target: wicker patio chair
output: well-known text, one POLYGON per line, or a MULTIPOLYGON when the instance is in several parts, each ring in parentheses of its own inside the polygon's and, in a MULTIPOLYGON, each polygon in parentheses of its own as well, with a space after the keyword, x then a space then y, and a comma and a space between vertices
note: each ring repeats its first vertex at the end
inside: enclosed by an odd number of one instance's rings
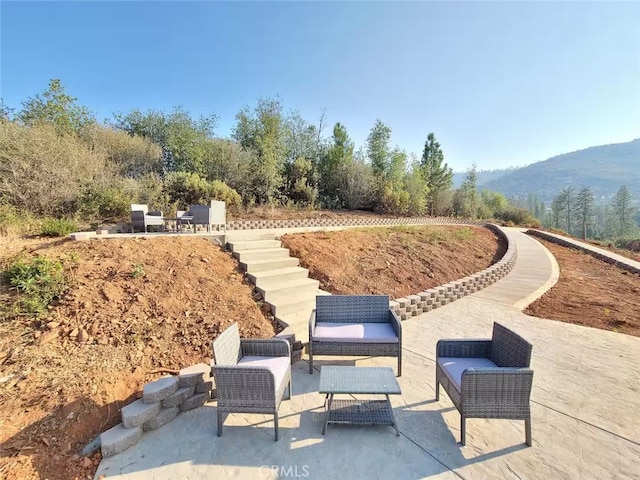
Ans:
POLYGON ((226 205, 224 201, 212 201, 207 205, 191 205, 189 209, 190 216, 193 216, 192 224, 194 225, 194 230, 197 225, 205 226, 209 233, 214 227, 219 231, 226 231, 226 205))
POLYGON ((148 232, 149 227, 157 227, 160 229, 164 229, 164 219, 161 211, 149 211, 147 205, 143 204, 131 204, 130 211, 131 209, 131 232, 134 233, 136 229, 148 232))
POLYGON ((287 399, 291 399, 291 376, 290 345, 286 340, 273 338, 269 339, 240 339, 238 326, 235 322, 213 341, 212 345, 215 364, 213 370, 217 393, 217 434, 221 437, 224 418, 229 413, 258 413, 274 415, 275 440, 278 441, 278 410, 286 388, 288 392, 287 399))
POLYGON ((389 295, 326 295, 316 297, 316 308, 311 313, 309 323, 309 373, 313 374, 313 364, 314 356, 321 355, 352 356, 374 356, 397 357, 397 377, 402 375, 402 327, 398 315, 389 307, 389 295))
POLYGON ((531 432, 530 399, 533 376, 533 372, 530 368, 532 345, 512 331, 498 323, 494 323, 492 339, 478 340, 441 340, 437 342, 436 353, 436 401, 439 401, 439 385, 443 387, 461 415, 461 444, 465 446, 466 426, 466 418, 484 418, 524 420, 526 441, 527 446, 532 446, 531 432))

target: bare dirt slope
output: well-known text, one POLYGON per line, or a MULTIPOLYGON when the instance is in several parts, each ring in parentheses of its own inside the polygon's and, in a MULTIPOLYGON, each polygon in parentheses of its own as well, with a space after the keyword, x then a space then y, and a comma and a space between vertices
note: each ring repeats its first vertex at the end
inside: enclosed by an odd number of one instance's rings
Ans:
POLYGON ((321 288, 336 294, 387 294, 394 298, 410 295, 466 276, 486 268, 503 256, 506 250, 506 243, 502 241, 491 231, 485 228, 461 226, 420 226, 415 227, 366 228, 351 230, 295 234, 283 236, 283 245, 290 249, 293 256, 300 257, 302 265, 310 270, 310 276, 320 281, 321 288))
POLYGON ((558 283, 538 300, 529 306, 524 312, 530 315, 640 336, 640 277, 598 259, 582 251, 561 246, 535 237, 555 256, 560 268, 560 275, 558 283))
MULTIPOLYGON (((142 384, 160 375, 160 369, 178 369, 201 361, 210 362, 210 341, 233 322, 239 321, 242 336, 271 337, 276 329, 253 300, 252 287, 245 282, 230 254, 205 239, 175 238, 153 238, 80 242, 29 240, 22 243, 28 256, 38 254, 62 259, 73 268, 73 280, 68 295, 41 320, 13 319, 0 321, 0 392, 0 478, 85 478, 92 475, 99 460, 99 453, 91 459, 79 458, 76 452, 98 434, 118 422, 120 407, 134 399, 142 384)), ((3 254, 14 254, 19 248, 7 241, 3 254)))

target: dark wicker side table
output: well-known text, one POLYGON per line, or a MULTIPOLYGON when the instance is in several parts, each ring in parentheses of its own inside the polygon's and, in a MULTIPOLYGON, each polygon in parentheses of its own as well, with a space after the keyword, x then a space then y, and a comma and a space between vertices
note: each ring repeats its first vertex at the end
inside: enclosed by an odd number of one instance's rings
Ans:
POLYGON ((329 423, 343 424, 374 425, 380 424, 393 426, 398 437, 399 433, 389 398, 393 394, 401 394, 401 390, 392 368, 388 367, 321 366, 319 393, 325 394, 326 419, 322 431, 323 436, 329 423), (367 395, 385 395, 386 400, 334 400, 334 394, 367 395))

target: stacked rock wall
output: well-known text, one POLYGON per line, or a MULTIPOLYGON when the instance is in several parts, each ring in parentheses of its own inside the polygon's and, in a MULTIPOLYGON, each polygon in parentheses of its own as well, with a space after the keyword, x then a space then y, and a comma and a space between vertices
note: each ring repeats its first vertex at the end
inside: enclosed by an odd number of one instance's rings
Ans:
POLYGON ((181 412, 193 409, 202 406, 210 398, 213 387, 213 382, 211 378, 211 366, 201 363, 181 370, 178 376, 167 376, 144 385, 142 397, 121 409, 122 422, 100 435, 100 444, 103 457, 111 456, 122 451, 136 443, 142 437, 144 432, 157 429, 174 419, 181 412))

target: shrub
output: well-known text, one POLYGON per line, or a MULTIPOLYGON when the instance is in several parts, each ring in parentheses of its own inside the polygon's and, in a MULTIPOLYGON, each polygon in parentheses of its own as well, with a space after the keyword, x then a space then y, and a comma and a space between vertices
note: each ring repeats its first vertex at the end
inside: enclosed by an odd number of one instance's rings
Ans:
POLYGON ((242 199, 238 192, 223 182, 215 179, 211 184, 211 193, 212 199, 216 200, 225 201, 227 209, 238 211, 242 204, 242 199))
POLYGON ((618 248, 629 250, 633 252, 640 253, 640 238, 636 239, 622 238, 615 241, 615 246, 618 248))
POLYGON ((0 121, 0 197, 19 209, 29 211, 36 215, 61 215, 72 213, 82 189, 103 177, 106 165, 103 155, 90 149, 79 139, 72 135, 59 135, 53 126, 43 125, 28 127, 5 121, 0 121))
POLYGON ((80 213, 84 219, 117 220, 126 218, 129 214, 130 206, 132 202, 132 198, 120 188, 106 187, 102 187, 96 186, 85 191, 79 200, 80 204, 80 213))
POLYGON ((70 220, 64 219, 45 218, 42 222, 40 234, 44 236, 57 237, 63 237, 68 235, 73 232, 78 230, 78 226, 76 222, 70 220))
POLYGON ((61 296, 65 283, 63 266, 61 262, 37 256, 29 259, 19 258, 4 273, 3 278, 19 295, 19 299, 14 305, 16 309, 16 313, 31 316, 37 316, 45 312, 50 303, 61 296))
POLYGON ((381 213, 386 214, 403 215, 407 213, 410 203, 410 198, 409 193, 403 190, 394 190, 392 184, 386 184, 382 188, 375 210, 381 213))
POLYGON ((230 209, 238 209, 242 203, 239 193, 218 179, 210 182, 196 174, 187 172, 178 172, 173 174, 168 175, 165 182, 165 188, 169 201, 185 207, 195 204, 205 204, 212 200, 220 200, 225 201, 230 209))
POLYGON ((30 212, 24 211, 19 211, 15 206, 0 203, 0 235, 19 235, 36 234, 40 232, 40 222, 30 212))
POLYGON ((507 223, 511 222, 516 225, 526 226, 533 228, 540 228, 541 224, 531 213, 529 210, 521 208, 512 207, 496 213, 496 218, 507 223))

